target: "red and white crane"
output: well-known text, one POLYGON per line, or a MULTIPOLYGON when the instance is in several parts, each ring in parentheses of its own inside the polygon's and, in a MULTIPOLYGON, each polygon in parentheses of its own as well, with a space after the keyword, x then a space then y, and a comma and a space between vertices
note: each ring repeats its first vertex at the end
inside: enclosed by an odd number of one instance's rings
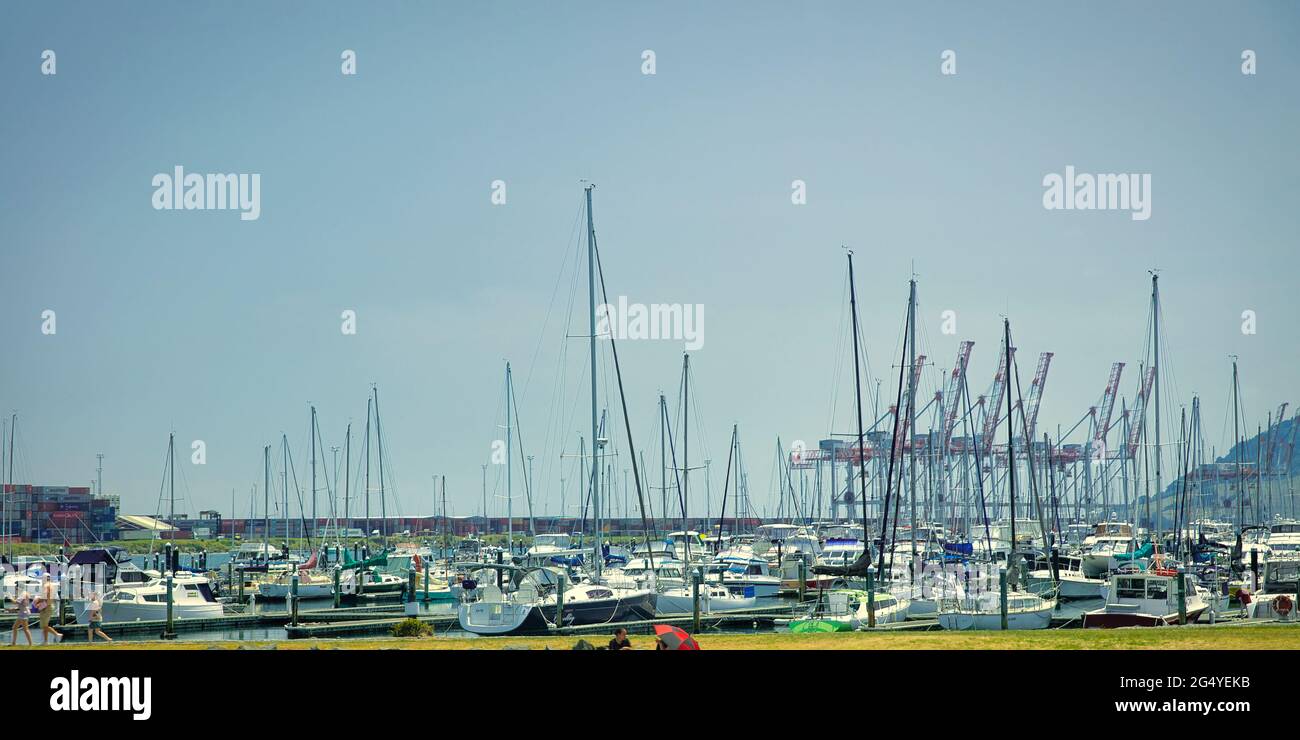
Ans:
MULTIPOLYGON (((1007 358, 1008 353, 1004 340, 1003 345, 999 353, 999 363, 997 372, 994 379, 993 387, 989 395, 980 442, 981 449, 985 455, 991 454, 994 442, 994 438, 1000 419, 1002 400, 1007 388, 1008 375, 1007 358)), ((1014 359, 1015 348, 1011 346, 1009 352, 1014 359)))
POLYGON ((1119 390, 1119 385, 1125 363, 1121 362, 1113 363, 1096 420, 1096 425, 1091 443, 1092 455, 1105 457, 1106 449, 1106 440, 1110 427, 1110 422, 1119 390))
POLYGON ((958 415, 962 390, 964 386, 967 366, 974 342, 967 340, 960 343, 956 362, 949 376, 942 401, 943 405, 944 417, 940 440, 940 449, 945 451, 949 450, 949 443, 958 415))
POLYGON ((1127 454, 1130 459, 1134 458, 1141 440, 1146 413, 1146 407, 1155 378, 1155 367, 1148 367, 1142 382, 1132 410, 1132 420, 1127 446, 1127 454))
POLYGON ((1026 449, 1031 448, 1034 440, 1034 435, 1039 408, 1048 371, 1054 352, 1042 352, 1040 356, 1035 374, 1031 383, 1026 409, 1025 433, 1026 449))

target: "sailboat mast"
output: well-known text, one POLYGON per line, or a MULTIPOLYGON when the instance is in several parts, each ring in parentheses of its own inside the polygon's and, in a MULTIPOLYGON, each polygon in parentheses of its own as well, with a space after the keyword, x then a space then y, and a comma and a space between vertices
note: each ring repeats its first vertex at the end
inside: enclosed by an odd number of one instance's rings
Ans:
POLYGON ((384 468, 383 441, 381 421, 377 389, 377 385, 372 388, 374 400, 375 426, 375 435, 377 446, 380 492, 380 498, 383 542, 386 547, 389 531, 386 510, 386 498, 384 468))
POLYGON ((506 475, 507 491, 506 495, 507 505, 507 542, 509 551, 513 554, 513 525, 512 502, 512 438, 511 415, 511 390, 512 375, 510 363, 506 362, 506 446, 507 450, 506 475))
POLYGON ((684 451, 683 460, 683 531, 687 533, 685 537, 686 566, 688 571, 690 566, 689 507, 689 411, 690 407, 689 396, 689 354, 684 353, 683 358, 683 447, 684 451))
POLYGON ((349 422, 346 429, 345 438, 345 487, 344 504, 345 514, 344 518, 350 528, 350 437, 351 423, 349 422))
MULTIPOLYGON (((1008 561, 1008 570, 1015 567, 1017 558, 1016 547, 1016 467, 1013 437, 1012 395, 1008 387, 1007 398, 1008 417, 1007 417, 1009 505, 1010 510, 1011 540, 1010 545, 1011 549, 1008 561)), ((1011 340, 1009 326, 1009 319, 1004 319, 1004 344, 1006 373, 1011 373, 1012 369, 1011 348, 1011 340)), ((994 414, 1000 413, 1000 409, 993 409, 994 414)))
POLYGON ((589 343, 590 365, 590 388, 591 402, 590 415, 592 444, 591 489, 594 527, 595 573, 598 582, 600 578, 603 564, 603 556, 599 491, 599 444, 597 423, 597 364, 596 335, 595 242, 594 219, 592 209, 592 184, 585 188, 587 215, 587 230, 589 293, 589 343))
POLYGON ((270 476, 270 459, 269 454, 270 446, 265 444, 264 449, 264 540, 263 555, 264 559, 269 558, 270 525, 269 506, 270 476))
POLYGON ((316 439, 315 435, 316 429, 316 410, 313 404, 311 407, 311 428, 310 435, 312 475, 311 473, 312 487, 311 501, 312 505, 312 518, 311 531, 309 536, 314 537, 317 530, 317 493, 316 470, 316 439))
POLYGON ((916 535, 917 529, 916 512, 917 508, 916 491, 916 451, 913 445, 909 445, 909 437, 915 435, 916 391, 917 370, 916 363, 917 354, 916 345, 916 280, 911 278, 909 285, 908 328, 910 349, 909 356, 908 411, 907 432, 900 448, 900 454, 912 447, 909 457, 909 479, 911 549, 913 580, 916 576, 917 550, 916 535))
MULTIPOLYGON (((853 253, 849 250, 848 257, 851 314, 853 338, 853 355, 855 390, 855 405, 857 421, 858 466, 856 472, 860 482, 862 506, 863 537, 866 543, 867 554, 869 559, 870 541, 866 489, 864 438, 864 426, 862 414, 858 317, 856 307, 856 295, 852 257, 853 253)), ((885 534, 882 529, 881 536, 882 550, 883 552, 885 534)), ((834 463, 834 450, 832 450, 832 467, 834 463)))
POLYGON ((365 435, 365 463, 364 486, 364 509, 365 529, 364 533, 365 541, 369 541, 371 530, 370 489, 370 464, 371 460, 370 449, 370 435, 372 399, 368 398, 367 403, 367 415, 365 435))
POLYGON ((174 432, 169 437, 169 526, 174 526, 175 515, 174 466, 175 459, 174 452, 174 432))
MULTIPOLYGON (((1160 345, 1159 328, 1160 320, 1158 282, 1158 274, 1152 273, 1152 313, 1153 347, 1154 391, 1155 410, 1154 421, 1155 443, 1154 453, 1155 461, 1155 479, 1156 483, 1154 495, 1158 497, 1162 494, 1161 437, 1160 368, 1160 345)), ((1155 532, 1158 540, 1160 535, 1161 509, 1157 504, 1155 514, 1156 521, 1155 532)))
POLYGON ((667 422, 666 405, 666 400, 662 392, 659 397, 661 437, 661 508, 660 515, 667 518, 668 509, 667 498, 667 486, 666 475, 667 469, 666 426, 667 422))
POLYGON ((287 435, 282 432, 282 492, 284 503, 284 507, 282 511, 282 517, 284 524, 284 535, 286 539, 286 546, 290 531, 289 520, 289 496, 287 486, 288 469, 289 463, 287 440, 287 435))
POLYGON ((1239 531, 1244 524, 1244 483, 1242 473, 1242 464, 1241 460, 1242 450, 1239 425, 1240 420, 1239 407, 1239 384, 1237 360, 1234 356, 1233 363, 1233 391, 1234 445, 1235 450, 1237 486, 1238 490, 1236 512, 1236 523, 1239 531))

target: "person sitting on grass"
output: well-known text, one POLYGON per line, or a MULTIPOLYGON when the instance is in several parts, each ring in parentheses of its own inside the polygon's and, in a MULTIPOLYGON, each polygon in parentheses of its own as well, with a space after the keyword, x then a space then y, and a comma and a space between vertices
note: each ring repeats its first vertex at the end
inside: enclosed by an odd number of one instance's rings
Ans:
POLYGON ((610 640, 608 647, 609 650, 629 650, 633 649, 632 645, 628 637, 627 629, 619 627, 615 632, 613 639, 610 640))

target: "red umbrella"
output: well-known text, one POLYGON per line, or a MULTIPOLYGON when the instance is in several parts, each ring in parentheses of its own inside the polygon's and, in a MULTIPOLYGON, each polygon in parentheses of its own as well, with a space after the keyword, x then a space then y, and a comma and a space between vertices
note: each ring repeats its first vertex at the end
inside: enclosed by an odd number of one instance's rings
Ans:
POLYGON ((669 650, 700 650, 698 643, 687 633, 678 627, 660 624, 654 626, 654 632, 669 650))

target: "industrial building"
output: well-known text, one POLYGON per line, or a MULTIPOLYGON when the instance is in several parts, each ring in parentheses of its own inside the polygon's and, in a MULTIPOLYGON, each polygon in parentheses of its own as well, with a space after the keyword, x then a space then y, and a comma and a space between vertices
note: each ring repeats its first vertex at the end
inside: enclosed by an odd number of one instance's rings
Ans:
POLYGON ((7 484, 3 486, 4 495, 0 518, 0 538, 11 539, 15 542, 30 542, 48 544, 85 544, 118 539, 116 508, 110 498, 92 495, 89 487, 43 486, 24 484, 7 484))

